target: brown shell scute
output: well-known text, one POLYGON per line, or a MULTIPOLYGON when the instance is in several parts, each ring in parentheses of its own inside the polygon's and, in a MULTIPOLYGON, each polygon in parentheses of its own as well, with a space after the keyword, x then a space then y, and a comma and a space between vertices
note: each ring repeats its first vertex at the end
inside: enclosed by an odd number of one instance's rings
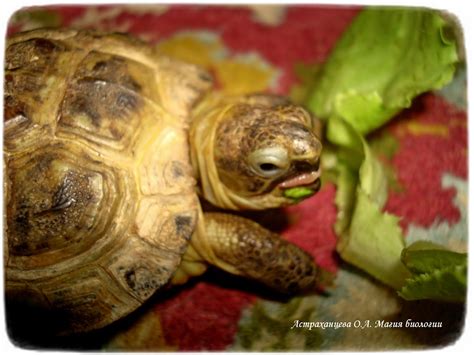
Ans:
POLYGON ((46 79, 52 69, 57 62, 59 54, 65 50, 64 46, 55 41, 39 38, 33 38, 23 42, 19 42, 7 47, 5 57, 5 72, 4 115, 5 121, 20 115, 27 117, 31 115, 33 110, 30 106, 40 103, 42 98, 39 93, 44 88, 46 79))
POLYGON ((18 69, 27 70, 31 72, 40 72, 49 66, 50 63, 55 61, 59 52, 65 49, 63 44, 48 39, 40 38, 33 38, 26 41, 16 43, 10 46, 6 50, 6 61, 5 70, 14 70, 18 69))
POLYGON ((119 140, 124 136, 129 124, 137 123, 132 121, 137 112, 143 104, 141 97, 134 93, 123 89, 119 86, 103 81, 91 79, 83 79, 76 82, 67 88, 65 101, 64 101, 59 122, 60 126, 70 126, 75 127, 79 125, 84 126, 92 130, 99 130, 97 134, 107 138, 119 140), (77 116, 82 116, 83 119, 87 119, 87 123, 78 121, 77 116))
POLYGON ((7 255, 6 262, 6 292, 18 301, 49 309, 57 318, 55 327, 62 332, 83 331, 102 327, 131 312, 168 281, 178 266, 196 225, 199 205, 190 161, 187 135, 189 109, 211 84, 201 70, 189 65, 156 56, 151 48, 126 36, 83 31, 58 31, 38 30, 17 35, 8 40, 5 67, 5 139, 4 146, 7 255))
MULTIPOLYGON (((55 145, 53 149, 39 149, 33 155, 20 157, 7 163, 8 178, 10 182, 10 199, 7 209, 7 221, 9 229, 9 242, 10 256, 30 256, 48 252, 50 256, 41 258, 44 263, 53 263, 60 260, 51 256, 52 252, 65 248, 69 249, 77 243, 83 243, 84 248, 94 241, 87 241, 82 238, 96 238, 100 236, 96 229, 99 210, 106 200, 102 192, 103 179, 101 174, 85 169, 60 152, 62 149, 61 145, 55 145)), ((64 250, 61 254, 61 259, 71 254, 64 250)), ((44 265, 40 263, 34 263, 28 267, 44 265)), ((73 248, 77 253, 77 245, 73 248)), ((35 259, 29 258, 30 262, 35 259)))
POLYGON ((9 238, 10 255, 31 255, 43 251, 50 250, 52 246, 58 247, 69 244, 71 240, 75 239, 79 236, 73 232, 71 236, 64 230, 66 226, 77 230, 90 225, 83 220, 84 211, 89 204, 93 204, 95 197, 88 180, 94 177, 81 174, 73 170, 68 171, 54 192, 46 192, 46 195, 53 195, 50 203, 35 204, 27 200, 30 196, 27 191, 22 191, 22 196, 13 199, 18 201, 18 205, 12 208, 18 210, 11 214, 16 215, 11 224, 11 234, 19 238, 9 238), (32 212, 36 206, 40 209, 36 212, 32 212))
MULTIPOLYGON (((130 140, 140 124, 145 104, 145 94, 150 100, 159 101, 159 97, 151 92, 157 92, 156 83, 149 79, 157 75, 152 68, 120 56, 94 51, 87 54, 79 64, 65 91, 65 97, 60 109, 58 125, 62 131, 78 134, 88 140, 94 139, 100 144, 109 144, 121 150, 130 145, 130 140), (151 85, 151 89, 145 88, 151 85)), ((155 118, 159 118, 158 112, 155 118)))

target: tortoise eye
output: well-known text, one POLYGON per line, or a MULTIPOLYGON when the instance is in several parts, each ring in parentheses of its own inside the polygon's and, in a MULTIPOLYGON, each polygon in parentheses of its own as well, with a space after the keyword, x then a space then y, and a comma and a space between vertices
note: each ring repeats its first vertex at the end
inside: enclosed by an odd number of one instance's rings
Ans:
POLYGON ((289 163, 288 154, 286 150, 280 147, 270 147, 254 151, 249 157, 249 162, 252 169, 255 173, 263 177, 270 178, 276 177, 281 175, 285 173, 289 167, 289 163))
POLYGON ((274 164, 270 163, 264 163, 260 164, 260 170, 267 172, 272 172, 277 170, 280 169, 279 167, 274 164))

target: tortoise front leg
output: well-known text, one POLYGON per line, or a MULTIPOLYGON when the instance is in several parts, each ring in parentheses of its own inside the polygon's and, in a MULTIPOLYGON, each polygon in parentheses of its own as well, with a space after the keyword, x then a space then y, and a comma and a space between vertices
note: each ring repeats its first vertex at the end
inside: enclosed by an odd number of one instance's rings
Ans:
POLYGON ((283 239, 277 234, 271 232, 254 222, 244 218, 229 214, 219 213, 204 213, 205 230, 194 237, 183 263, 182 269, 189 274, 189 270, 197 271, 204 265, 195 257, 199 255, 209 264, 214 265, 228 272, 253 279, 277 291, 284 293, 295 293, 316 290, 317 286, 328 281, 329 274, 316 266, 312 257, 303 250, 283 239))

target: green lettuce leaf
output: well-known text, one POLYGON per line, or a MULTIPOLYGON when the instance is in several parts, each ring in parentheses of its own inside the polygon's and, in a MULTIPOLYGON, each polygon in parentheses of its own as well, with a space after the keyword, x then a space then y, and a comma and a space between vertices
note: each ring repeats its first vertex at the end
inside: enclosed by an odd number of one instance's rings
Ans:
MULTIPOLYGON (((381 281, 397 289, 405 285, 407 294, 413 291, 414 283, 407 284, 406 279, 413 276, 399 258, 405 246, 402 232, 398 224, 398 218, 383 211, 387 196, 388 174, 365 140, 364 135, 379 127, 404 108, 409 107, 413 98, 423 92, 441 87, 452 79, 457 59, 456 44, 450 38, 450 28, 437 12, 424 9, 380 8, 365 8, 355 19, 336 45, 326 63, 318 69, 316 79, 308 91, 306 104, 317 117, 327 121, 326 130, 327 141, 335 147, 337 163, 331 168, 336 174, 337 191, 335 200, 338 210, 338 216, 334 228, 339 237, 337 249, 344 260, 359 267, 381 281)), ((440 269, 436 267, 437 273, 430 282, 444 280, 444 274, 438 275, 440 269)))
POLYGON ((321 70, 307 101, 308 105, 317 116, 324 119, 336 114, 351 123, 357 131, 366 134, 386 122, 402 109, 410 106, 413 98, 423 92, 442 87, 451 80, 455 71, 455 64, 458 60, 455 41, 451 39, 451 28, 436 12, 424 9, 382 8, 374 7, 363 10, 356 18, 338 42, 324 66, 321 70))
POLYGON ((404 265, 409 269, 412 274, 398 293, 402 297, 407 300, 432 299, 441 301, 460 302, 465 302, 467 279, 467 254, 454 252, 446 249, 442 246, 428 241, 418 241, 403 250, 401 259, 404 265))
POLYGON ((466 297, 467 275, 467 265, 459 265, 436 269, 429 273, 425 274, 421 274, 408 279, 406 283, 398 293, 401 297, 407 300, 414 300, 429 299, 447 302, 456 302, 460 303, 465 302, 466 297))
POLYGON ((463 253, 459 253, 448 250, 443 246, 429 241, 417 241, 412 244, 403 250, 401 255, 401 259, 404 265, 414 274, 421 274, 428 273, 434 270, 455 265, 465 265, 467 262, 467 254, 463 253))
POLYGON ((341 235, 337 249, 343 259, 364 270, 377 279, 397 289, 401 287, 404 283, 409 274, 403 265, 400 260, 400 251, 403 250, 404 242, 401 229, 398 224, 398 218, 390 214, 381 212, 377 205, 362 189, 358 188, 356 194, 356 201, 352 220, 349 229, 341 235))
POLYGON ((337 235, 341 236, 345 230, 349 227, 352 217, 354 206, 354 198, 358 182, 358 174, 347 166, 347 165, 341 162, 336 168, 338 177, 336 181, 337 187, 335 202, 338 209, 338 213, 334 228, 337 235))
POLYGON ((337 166, 338 176, 336 197, 335 201, 338 208, 338 217, 334 228, 340 238, 337 247, 338 252, 344 260, 362 269, 384 283, 396 288, 401 287, 410 274, 401 262, 400 255, 405 245, 401 229, 398 225, 398 217, 380 211, 387 199, 387 178, 384 172, 382 164, 376 159, 364 138, 347 122, 333 116, 329 121, 328 132, 328 137, 342 145, 337 166))

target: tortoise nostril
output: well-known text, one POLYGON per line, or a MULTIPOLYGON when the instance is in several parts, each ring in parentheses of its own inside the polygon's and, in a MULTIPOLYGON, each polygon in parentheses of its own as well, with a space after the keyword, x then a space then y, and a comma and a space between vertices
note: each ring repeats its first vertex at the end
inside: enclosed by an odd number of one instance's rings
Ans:
POLYGON ((312 162, 305 160, 299 161, 295 161, 294 163, 294 167, 296 171, 301 172, 314 171, 318 171, 320 166, 320 160, 319 158, 316 162, 312 162))

